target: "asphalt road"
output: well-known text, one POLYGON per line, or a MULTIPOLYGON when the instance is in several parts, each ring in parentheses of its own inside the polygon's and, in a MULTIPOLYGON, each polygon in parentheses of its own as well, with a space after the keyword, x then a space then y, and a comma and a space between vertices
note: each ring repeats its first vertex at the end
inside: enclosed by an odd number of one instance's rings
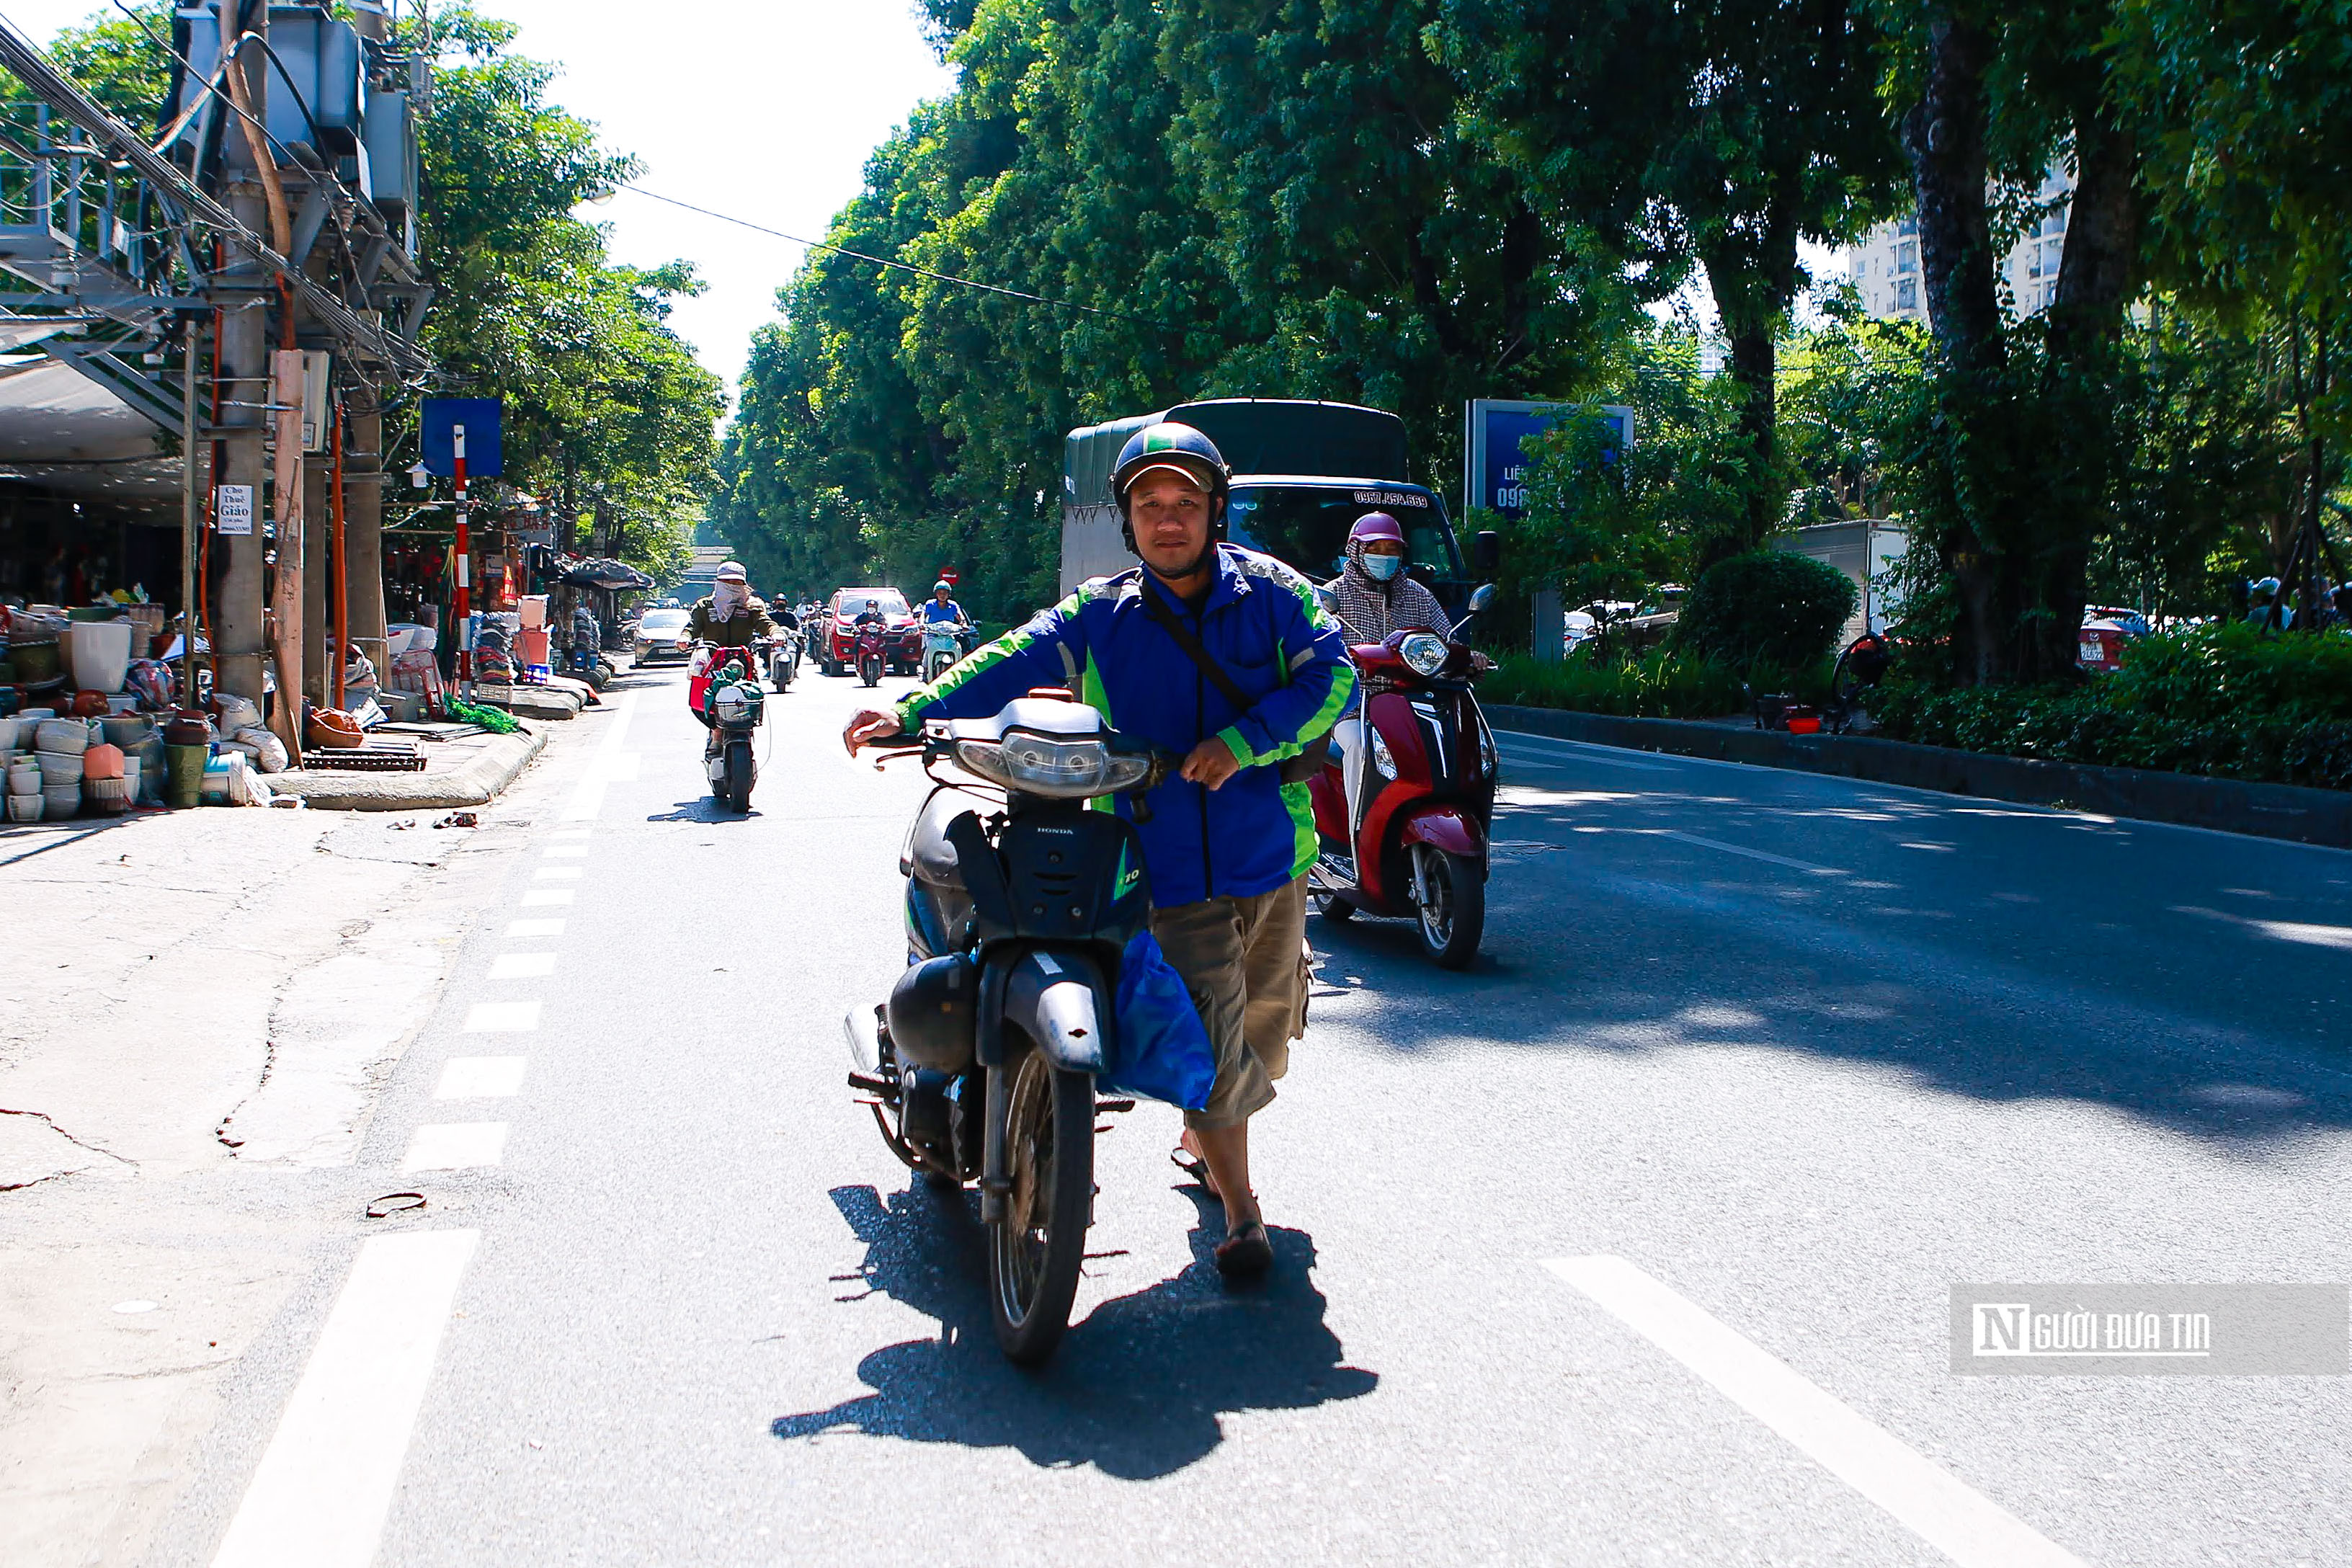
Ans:
POLYGON ((879 998, 900 966, 895 856, 921 780, 845 761, 834 737, 862 692, 814 675, 775 701, 751 816, 712 810, 677 674, 635 678, 566 785, 384 1097, 359 1163, 378 1191, 422 1190, 425 1210, 362 1222, 241 1370, 161 1553, 166 1563, 1531 1563, 2263 1564, 2352 1562, 2346 1378, 1960 1377, 1951 1372, 1950 1290, 1962 1281, 2350 1281, 2352 855, 1725 765, 1509 737, 1486 956, 1459 976, 1428 966, 1402 921, 1309 922, 1324 963, 1310 1034, 1254 1142, 1279 1268, 1264 1289, 1229 1293, 1206 1260, 1219 1217, 1166 1163, 1176 1117, 1157 1106, 1109 1120, 1078 1323, 1041 1375, 1003 1365, 991 1340, 974 1207, 909 1179, 844 1085, 843 1013, 879 998), (1545 1264, 1593 1257, 1657 1289, 1646 1310, 1545 1264), (1741 1343, 1773 1360, 1743 1384, 1741 1343))

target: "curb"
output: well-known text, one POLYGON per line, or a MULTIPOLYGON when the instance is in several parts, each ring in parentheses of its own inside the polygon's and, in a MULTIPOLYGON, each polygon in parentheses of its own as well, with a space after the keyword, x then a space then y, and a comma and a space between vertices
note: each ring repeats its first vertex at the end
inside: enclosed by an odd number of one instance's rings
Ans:
POLYGON ((1559 710, 1496 705, 1485 710, 1494 728, 1580 742, 1791 770, 1908 787, 2352 850, 2352 793, 2128 768, 2062 763, 1864 737, 1797 735, 1685 721, 1609 716, 1559 710))
POLYGON ((446 773, 354 773, 338 775, 331 770, 271 775, 266 781, 276 794, 295 795, 315 809, 369 811, 430 810, 488 805, 549 742, 545 729, 526 723, 515 734, 492 736, 474 759, 446 773))

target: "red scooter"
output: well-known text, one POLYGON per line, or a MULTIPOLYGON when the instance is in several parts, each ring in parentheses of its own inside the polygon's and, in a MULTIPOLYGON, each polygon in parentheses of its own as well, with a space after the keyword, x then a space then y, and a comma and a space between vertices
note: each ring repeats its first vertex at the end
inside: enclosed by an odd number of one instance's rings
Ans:
MULTIPOLYGON (((1416 918, 1423 949, 1442 968, 1464 969, 1475 959, 1483 933, 1490 826, 1497 781, 1497 752, 1473 690, 1489 664, 1462 641, 1448 642, 1431 632, 1403 631, 1349 650, 1360 677, 1380 687, 1362 701, 1359 822, 1350 824, 1342 749, 1334 744, 1329 763, 1308 786, 1320 845, 1307 888, 1323 917, 1342 921, 1356 912, 1416 918)), ((1475 591, 1457 640, 1492 600, 1491 586, 1475 591)))
POLYGON ((884 633, 878 626, 869 624, 857 628, 854 647, 854 661, 863 685, 870 688, 877 685, 885 669, 884 633))

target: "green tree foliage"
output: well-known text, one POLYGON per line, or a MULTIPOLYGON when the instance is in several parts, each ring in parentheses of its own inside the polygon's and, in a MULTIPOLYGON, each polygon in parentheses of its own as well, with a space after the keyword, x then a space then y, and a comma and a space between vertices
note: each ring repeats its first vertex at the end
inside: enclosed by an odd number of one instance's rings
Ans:
POLYGON ((866 191, 840 214, 828 238, 846 247, 1068 302, 1057 310, 819 253, 781 294, 784 321, 762 332, 723 461, 722 514, 730 535, 809 592, 877 571, 919 585, 941 565, 961 566, 975 610, 1009 617, 1049 595, 1057 574, 1061 437, 1071 426, 1210 395, 1322 396, 1393 408, 1406 418, 1420 477, 1442 484, 1459 469, 1459 405, 1471 395, 1577 393, 1624 315, 1629 290, 1565 225, 1539 217, 1503 163, 1460 131, 1457 86, 1420 42, 1440 10, 1434 0, 1177 0, 1151 8, 1119 0, 939 0, 927 13, 963 76, 953 96, 925 108, 869 163, 866 191))
POLYGON ((1889 209, 1895 190, 1896 146, 1876 100, 1878 32, 1865 6, 1839 0, 1717 0, 1697 6, 1669 0, 1451 0, 1432 38, 1471 90, 1470 127, 1528 179, 1533 198, 1559 208, 1628 258, 1661 292, 1699 264, 1724 326, 1733 382, 1743 396, 1738 412, 1741 509, 1699 543, 1705 562, 1755 548, 1779 522, 1786 482, 1776 443, 1776 350, 1805 279, 1798 243, 1849 240, 1889 209))
MULTIPOLYGON (((169 0, 147 0, 134 7, 135 19, 110 7, 96 8, 86 23, 61 30, 45 47, 52 61, 89 96, 135 131, 156 127, 169 90, 171 58, 154 41, 171 36, 173 6, 169 0)), ((0 103, 32 101, 32 94, 13 74, 0 72, 0 103)))
POLYGON ((593 128, 547 100, 552 68, 511 53, 512 25, 462 9, 436 12, 435 112, 423 123, 422 260, 440 291, 425 332, 449 391, 501 397, 505 405, 504 455, 508 483, 552 501, 564 521, 590 518, 574 541, 663 575, 682 567, 710 483, 722 390, 668 323, 669 300, 700 288, 685 262, 644 270, 611 262, 603 228, 573 217, 572 209, 632 174, 634 162, 600 146, 593 128))

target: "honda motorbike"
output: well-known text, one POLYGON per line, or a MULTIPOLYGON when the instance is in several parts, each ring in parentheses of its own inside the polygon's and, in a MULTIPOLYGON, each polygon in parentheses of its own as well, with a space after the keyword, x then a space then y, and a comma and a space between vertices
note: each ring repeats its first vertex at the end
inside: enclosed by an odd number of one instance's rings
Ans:
POLYGON ((1131 1109, 1132 1100, 1096 1100, 1095 1081, 1111 1058, 1114 1004, 1124 948, 1148 924, 1150 901, 1139 842, 1130 822, 1087 805, 1099 797, 1148 792, 1181 763, 1181 757, 1108 729, 1097 712, 1058 689, 1016 699, 992 718, 932 723, 921 737, 881 743, 902 755, 919 753, 936 787, 914 818, 900 855, 909 965, 884 1004, 845 1019, 856 1066, 848 1080, 870 1106, 885 1142, 902 1162, 944 1185, 978 1181, 988 1246, 992 1317, 1003 1353, 1022 1365, 1045 1361, 1064 1331, 1076 1289, 1094 1195, 1093 1146, 1097 1111, 1131 1109))
POLYGON ((748 812, 758 769, 751 738, 763 719, 764 696, 756 673, 754 650, 705 645, 698 645, 689 658, 688 705, 710 727, 704 764, 713 797, 722 808, 738 813, 748 812))
POLYGON ((868 625, 857 628, 853 649, 853 658, 863 685, 870 688, 877 685, 885 668, 885 639, 882 628, 868 625))
POLYGON ((1400 631, 1380 644, 1351 647, 1351 660, 1368 686, 1380 685, 1342 724, 1361 724, 1356 810, 1351 815, 1342 748, 1333 747, 1329 763, 1308 785, 1318 837, 1318 857, 1309 872, 1308 894, 1324 918, 1342 921, 1357 912, 1415 918, 1423 950, 1443 968, 1464 969, 1475 959, 1483 933, 1490 826, 1497 781, 1497 751, 1473 689, 1486 665, 1462 639, 1493 599, 1492 586, 1482 586, 1472 595, 1469 614, 1451 642, 1428 631, 1400 631))
POLYGON ((937 679, 940 674, 956 663, 962 656, 962 641, 958 626, 951 623, 930 623, 924 627, 924 658, 922 679, 926 684, 937 679))

